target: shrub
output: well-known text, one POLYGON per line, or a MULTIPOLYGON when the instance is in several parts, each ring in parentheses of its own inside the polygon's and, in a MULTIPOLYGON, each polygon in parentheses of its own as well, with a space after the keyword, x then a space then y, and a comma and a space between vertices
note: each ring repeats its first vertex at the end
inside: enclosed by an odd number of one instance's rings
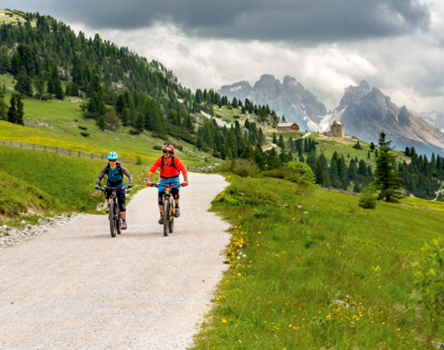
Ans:
POLYGON ((155 145, 153 147, 154 150, 162 150, 163 146, 155 145))
POLYGON ((91 134, 88 132, 84 131, 83 130, 80 134, 85 137, 87 137, 91 134))
POLYGON ((363 149, 361 145, 360 144, 359 139, 355 145, 353 145, 353 148, 361 150, 363 149))
POLYGON ((231 166, 232 161, 230 160, 226 160, 223 162, 215 168, 215 171, 218 172, 230 172, 231 166))
POLYGON ((130 135, 131 134, 137 135, 141 133, 143 131, 136 129, 130 129, 129 133, 130 131, 130 135))
POLYGON ((287 179, 294 182, 298 185, 296 189, 296 194, 308 194, 314 191, 318 187, 315 183, 316 179, 314 174, 310 167, 305 163, 297 161, 292 161, 284 164, 284 169, 291 171, 292 173, 287 179))
POLYGON ((87 130, 87 127, 79 125, 78 124, 78 128, 82 130, 87 130))
POLYGON ((359 206, 365 209, 373 209, 376 207, 377 199, 375 195, 375 189, 373 184, 370 184, 370 185, 362 189, 359 198, 359 206))
MULTIPOLYGON (((433 316, 444 316, 444 243, 442 239, 436 240, 436 239, 425 244, 421 250, 420 260, 412 264, 412 268, 413 272, 415 289, 413 295, 417 300, 418 304, 424 306, 430 313, 433 320, 433 316)), ((435 332, 436 323, 432 320, 431 324, 431 335, 433 336, 435 332)))
POLYGON ((179 151, 183 151, 183 146, 174 144, 172 144, 175 148, 176 149, 181 150, 179 151))
POLYGON ((231 162, 230 171, 239 176, 243 177, 254 176, 260 173, 260 169, 252 160, 242 159, 236 159, 231 162))
POLYGON ((136 165, 143 165, 142 159, 140 155, 137 155, 136 158, 136 165))

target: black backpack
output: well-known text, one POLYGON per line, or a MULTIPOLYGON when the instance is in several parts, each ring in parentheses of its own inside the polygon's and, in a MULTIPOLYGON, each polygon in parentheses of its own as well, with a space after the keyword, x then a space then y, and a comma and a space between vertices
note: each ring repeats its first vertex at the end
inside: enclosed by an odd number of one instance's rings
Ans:
MULTIPOLYGON (((121 165, 120 162, 116 162, 116 164, 120 177, 121 175, 123 180, 124 175, 121 169, 121 165)), ((106 174, 108 177, 110 166, 109 162, 106 168, 106 174)))
MULTIPOLYGON (((172 165, 177 171, 177 168, 175 164, 175 157, 173 153, 172 158, 172 165)), ((164 158, 162 155, 162 159, 161 168, 159 169, 163 170, 164 164, 164 158)))

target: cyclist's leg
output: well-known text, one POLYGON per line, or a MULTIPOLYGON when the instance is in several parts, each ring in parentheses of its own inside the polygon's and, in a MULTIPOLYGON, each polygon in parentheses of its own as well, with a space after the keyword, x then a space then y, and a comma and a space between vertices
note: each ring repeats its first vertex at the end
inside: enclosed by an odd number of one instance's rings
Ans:
POLYGON ((121 212, 122 218, 122 219, 126 220, 126 207, 125 205, 126 201, 126 197, 125 190, 118 189, 116 192, 118 199, 118 204, 121 212))
POLYGON ((173 179, 172 183, 178 187, 173 187, 172 191, 172 195, 175 203, 175 216, 178 217, 180 216, 179 201, 180 198, 179 193, 179 187, 180 181, 178 178, 174 179, 173 179))
POLYGON ((110 202, 109 198, 111 194, 112 191, 107 190, 106 189, 104 193, 105 195, 106 203, 107 205, 106 212, 109 213, 109 202, 110 202))

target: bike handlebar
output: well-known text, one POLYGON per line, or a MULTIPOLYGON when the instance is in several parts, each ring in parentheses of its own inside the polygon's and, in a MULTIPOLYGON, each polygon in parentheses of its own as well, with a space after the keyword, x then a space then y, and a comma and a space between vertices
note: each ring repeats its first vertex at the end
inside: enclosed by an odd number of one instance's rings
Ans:
POLYGON ((149 187, 153 187, 157 188, 161 186, 176 187, 187 187, 180 184, 166 184, 162 185, 158 183, 154 183, 149 187))
POLYGON ((99 190, 103 191, 108 190, 113 190, 124 189, 128 189, 128 186, 124 186, 122 187, 99 187, 99 190))

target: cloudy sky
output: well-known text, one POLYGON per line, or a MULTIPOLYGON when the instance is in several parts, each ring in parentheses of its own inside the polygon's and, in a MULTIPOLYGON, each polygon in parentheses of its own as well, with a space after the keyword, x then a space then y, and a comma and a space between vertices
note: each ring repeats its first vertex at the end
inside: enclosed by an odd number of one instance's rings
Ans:
POLYGON ((294 77, 313 93, 331 110, 337 106, 346 86, 358 84, 363 78, 372 86, 378 87, 398 105, 405 105, 416 113, 444 112, 444 0, 201 0, 93 0, 2 0, 1 7, 49 15, 70 25, 74 29, 92 37, 97 31, 102 38, 127 47, 150 60, 158 60, 175 73, 183 85, 190 88, 219 88, 223 85, 245 80, 253 84, 264 74, 272 74, 281 81, 286 74, 294 77))

